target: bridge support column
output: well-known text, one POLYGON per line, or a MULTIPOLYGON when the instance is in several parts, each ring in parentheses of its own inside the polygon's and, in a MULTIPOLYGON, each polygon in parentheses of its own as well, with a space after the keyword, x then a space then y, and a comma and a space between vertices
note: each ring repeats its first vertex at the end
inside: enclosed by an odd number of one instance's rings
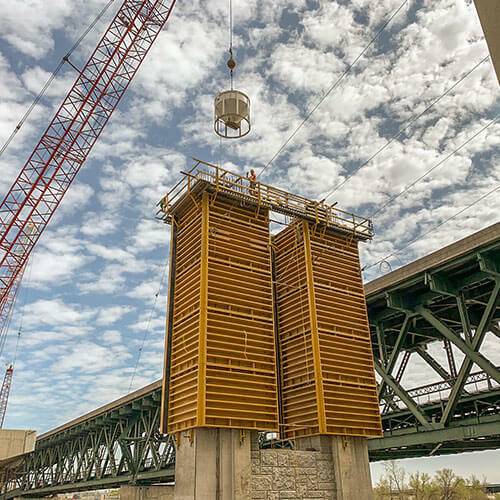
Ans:
POLYGON ((128 485, 120 487, 120 500, 174 500, 174 485, 163 485, 141 486, 128 485))
POLYGON ((247 500, 250 496, 251 456, 250 433, 233 429, 219 429, 197 428, 191 433, 183 432, 177 442, 176 451, 175 480, 175 500, 247 500))
POLYGON ((373 500, 373 494, 368 453, 368 441, 365 437, 345 436, 330 436, 324 435, 296 439, 296 449, 301 450, 321 452, 323 454, 330 454, 334 481, 334 493, 331 497, 337 500, 373 500))
POLYGON ((368 441, 365 437, 345 436, 333 436, 331 439, 331 447, 334 469, 337 500, 373 499, 373 494, 368 453, 368 441))

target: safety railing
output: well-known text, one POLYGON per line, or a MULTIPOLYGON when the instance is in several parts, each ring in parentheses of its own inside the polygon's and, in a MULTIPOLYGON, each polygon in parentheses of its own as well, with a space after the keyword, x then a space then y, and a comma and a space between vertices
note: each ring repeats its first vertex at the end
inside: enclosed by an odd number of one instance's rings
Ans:
POLYGON ((228 196, 268 208, 273 211, 292 217, 305 218, 332 228, 352 232, 357 237, 363 239, 370 239, 373 235, 373 228, 370 220, 336 208, 335 204, 328 204, 323 201, 315 201, 257 181, 253 182, 248 178, 201 160, 196 160, 195 165, 187 172, 183 172, 183 177, 162 199, 159 203, 160 208, 157 215, 168 222, 178 206, 184 195, 202 191, 204 189, 222 193, 228 196))
MULTIPOLYGON (((417 401, 418 405, 437 401, 439 400, 446 399, 455 382, 458 377, 450 377, 449 379, 434 383, 428 384, 407 390, 408 395, 417 401)), ((500 385, 495 382, 485 371, 479 371, 470 374, 464 383, 464 387, 468 387, 475 384, 475 390, 468 393, 475 394, 500 388, 500 385)), ((398 404, 405 405, 397 395, 393 394, 391 396, 393 402, 398 404)), ((382 398, 381 406, 385 406, 386 402, 386 398, 382 398)), ((500 369, 499 365, 496 369, 500 369)))

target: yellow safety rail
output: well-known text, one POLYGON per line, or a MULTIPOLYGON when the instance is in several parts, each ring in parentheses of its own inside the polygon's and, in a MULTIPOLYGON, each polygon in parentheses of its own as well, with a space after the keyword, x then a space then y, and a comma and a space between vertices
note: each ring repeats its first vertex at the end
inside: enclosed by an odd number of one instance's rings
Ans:
POLYGON ((328 204, 322 201, 315 201, 260 182, 251 183, 248 178, 201 160, 196 160, 195 165, 187 172, 183 172, 183 177, 162 199, 159 204, 158 216, 170 223, 172 213, 179 208, 179 204, 185 202, 184 194, 195 195, 208 188, 234 198, 264 207, 273 211, 292 217, 304 218, 311 221, 339 231, 351 233, 359 240, 371 239, 373 235, 373 228, 370 220, 336 208, 335 204, 328 204))

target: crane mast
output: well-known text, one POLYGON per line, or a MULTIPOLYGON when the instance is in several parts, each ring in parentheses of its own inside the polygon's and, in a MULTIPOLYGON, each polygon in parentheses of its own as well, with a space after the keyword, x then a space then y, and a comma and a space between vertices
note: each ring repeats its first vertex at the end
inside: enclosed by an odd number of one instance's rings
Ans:
POLYGON ((0 429, 3 428, 4 421, 5 417, 12 380, 13 372, 14 370, 13 365, 9 365, 6 371, 3 382, 2 387, 0 391, 0 429))
POLYGON ((2 310, 12 303, 9 296, 15 289, 30 253, 67 191, 152 45, 171 14, 176 0, 125 0, 82 70, 78 70, 71 61, 67 61, 78 73, 74 84, 0 205, 0 321, 9 316, 2 310))

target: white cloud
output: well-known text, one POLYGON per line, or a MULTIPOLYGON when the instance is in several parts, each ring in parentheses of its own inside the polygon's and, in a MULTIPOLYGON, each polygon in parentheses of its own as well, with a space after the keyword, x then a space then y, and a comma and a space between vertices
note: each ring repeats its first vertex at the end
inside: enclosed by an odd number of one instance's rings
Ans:
POLYGON ((67 304, 62 299, 56 298, 51 300, 45 299, 39 299, 27 305, 24 320, 26 326, 32 328, 39 325, 60 326, 87 326, 87 322, 95 318, 96 312, 90 309, 87 309, 75 304, 67 304))
POLYGON ((103 325, 108 326, 118 321, 133 311, 134 311, 134 308, 130 306, 113 306, 109 307, 101 308, 97 316, 96 323, 98 325, 103 325))
POLYGON ((154 250, 156 248, 161 247, 165 248, 165 258, 167 255, 167 249, 169 242, 170 227, 165 225, 163 222, 145 220, 137 225, 135 233, 133 237, 134 245, 134 251, 139 251, 141 252, 154 250))
POLYGON ((57 373, 73 373, 77 372, 88 373, 95 373, 118 366, 124 361, 129 359, 131 356, 124 346, 113 346, 105 347, 92 342, 85 341, 72 346, 69 351, 64 353, 64 356, 53 363, 53 370, 57 373))
MULTIPOLYGON (((196 1, 179 4, 100 138, 39 243, 33 262, 22 345, 9 410, 8 425, 50 427, 126 393, 145 332, 147 339, 134 382, 134 389, 161 377, 167 289, 162 288, 151 324, 148 318, 169 251, 169 227, 154 220, 156 202, 180 177, 179 172, 191 166, 190 156, 198 156, 242 173, 266 163, 372 36, 401 0, 312 2, 283 0, 268 2, 234 0, 236 69, 235 86, 251 96, 252 131, 243 141, 220 142, 213 132, 213 97, 227 86, 227 0, 196 1)), ((262 180, 315 198, 323 195, 379 149, 404 122, 419 113, 488 53, 471 3, 460 0, 425 1, 406 7, 391 24, 381 43, 375 44, 324 102, 263 175, 262 180)), ((489 61, 478 69, 331 197, 343 208, 370 213, 456 147, 498 111, 498 86, 489 61)), ((70 42, 105 3, 101 0, 65 0, 22 2, 17 0, 0 14, 0 140, 8 135, 70 42)), ((498 154, 500 129, 495 125, 390 206, 375 219, 376 238, 370 245, 362 245, 363 263, 376 261, 459 210, 500 181, 498 154)), ((0 192, 5 192, 62 98, 74 74, 69 68, 55 83, 0 161, 0 192)), ((391 261, 394 267, 467 235, 497 219, 498 203, 493 195, 474 208, 414 244, 391 261)), ((102 20, 72 58, 79 66, 90 53, 107 20, 102 20)), ((404 382, 410 384, 430 375, 416 362, 404 382)), ((13 353, 16 338, 9 335, 5 357, 13 353)), ((380 270, 372 267, 365 277, 374 277, 380 270)), ((494 338, 484 344, 490 353, 494 338)))
POLYGON ((102 333, 103 341, 107 344, 120 344, 122 341, 122 335, 120 331, 116 330, 108 330, 102 333))

